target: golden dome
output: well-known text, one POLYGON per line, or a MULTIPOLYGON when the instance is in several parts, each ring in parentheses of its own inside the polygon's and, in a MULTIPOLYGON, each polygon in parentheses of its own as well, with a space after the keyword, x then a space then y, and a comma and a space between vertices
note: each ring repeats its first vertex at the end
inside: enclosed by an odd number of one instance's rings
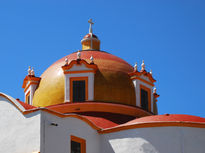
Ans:
MULTIPOLYGON (((125 61, 120 58, 106 52, 100 51, 92 51, 88 50, 86 51, 81 51, 81 59, 83 59, 90 63, 90 58, 92 55, 94 59, 94 63, 98 66, 98 70, 95 75, 94 84, 94 101, 99 102, 119 103, 129 105, 135 106, 135 90, 132 82, 128 74, 128 73, 133 71, 132 66, 125 61)), ((38 88, 35 92, 33 100, 33 105, 36 106, 41 107, 58 104, 64 103, 64 75, 63 71, 61 67, 65 64, 65 57, 64 57, 53 64, 42 74, 40 83, 38 88)), ((67 56, 69 61, 76 60, 76 53, 73 53, 67 56)))

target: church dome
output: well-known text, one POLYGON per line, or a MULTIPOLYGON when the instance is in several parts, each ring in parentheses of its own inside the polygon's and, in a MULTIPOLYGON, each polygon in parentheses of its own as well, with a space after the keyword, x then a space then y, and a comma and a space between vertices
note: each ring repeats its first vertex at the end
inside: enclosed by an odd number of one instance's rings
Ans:
POLYGON ((108 110, 112 113, 117 111, 119 113, 117 106, 119 106, 122 112, 128 112, 131 110, 129 109, 124 110, 124 108, 130 107, 134 108, 134 116, 144 116, 152 114, 157 114, 157 101, 158 95, 154 84, 155 80, 152 75, 152 71, 148 72, 143 59, 140 70, 138 67, 137 61, 133 67, 121 58, 104 51, 100 51, 100 41, 97 36, 93 34, 92 29, 93 22, 89 19, 90 26, 89 33, 85 35, 81 41, 82 49, 72 53, 60 59, 53 64, 39 77, 35 76, 34 69, 29 66, 28 74, 24 79, 22 89, 24 87, 25 103, 30 104, 36 107, 43 107, 67 104, 69 105, 69 112, 75 112, 92 111, 96 110, 97 105, 103 107, 100 109, 106 112, 108 110))
MULTIPOLYGON (((98 102, 119 103, 123 104, 136 106, 135 97, 135 91, 133 83, 128 74, 133 71, 133 67, 122 59, 109 53, 102 51, 89 50, 81 51, 81 59, 89 63, 91 62, 90 57, 92 56, 94 59, 94 63, 97 65, 98 69, 95 75, 94 82, 94 101, 98 102)), ((39 86, 35 92, 33 99, 33 105, 40 107, 58 104, 64 103, 64 94, 65 84, 64 75, 63 71, 61 67, 65 64, 65 58, 67 57, 68 61, 76 60, 77 56, 76 51, 68 56, 64 57, 53 64, 41 75, 41 80, 39 86)))

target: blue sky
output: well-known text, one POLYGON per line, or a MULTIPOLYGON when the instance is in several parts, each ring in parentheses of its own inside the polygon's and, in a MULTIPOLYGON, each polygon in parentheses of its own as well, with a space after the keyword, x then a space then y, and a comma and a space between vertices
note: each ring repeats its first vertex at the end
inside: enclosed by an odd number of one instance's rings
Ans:
POLYGON ((158 93, 160 94, 158 105, 160 114, 168 113, 175 114, 187 114, 205 117, 205 99, 204 94, 205 80, 204 82, 205 68, 205 2, 197 0, 170 0, 164 1, 154 0, 112 0, 114 1, 106 0, 97 1, 81 0, 76 1, 66 0, 16 0, 10 1, 0 1, 0 50, 1 54, 0 67, 1 72, 0 87, 0 91, 23 100, 23 89, 21 88, 23 80, 27 73, 28 66, 30 65, 34 67, 37 75, 39 76, 55 61, 81 48, 80 41, 84 35, 88 33, 88 19, 92 18, 95 23, 94 28, 94 33, 98 36, 101 41, 101 49, 122 58, 132 65, 137 61, 140 65, 144 58, 147 70, 152 69, 153 75, 157 81, 156 85, 158 93))

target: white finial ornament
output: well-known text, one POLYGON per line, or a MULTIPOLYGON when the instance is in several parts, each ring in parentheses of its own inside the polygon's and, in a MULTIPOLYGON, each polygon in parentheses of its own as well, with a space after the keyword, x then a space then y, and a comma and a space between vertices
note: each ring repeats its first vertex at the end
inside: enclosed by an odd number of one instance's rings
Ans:
POLYGON ((90 33, 92 34, 92 25, 95 23, 93 23, 91 18, 90 20, 89 18, 88 23, 90 23, 89 32, 90 33))
POLYGON ((92 55, 90 58, 92 64, 93 62, 94 64, 94 59, 92 55))
POLYGON ((152 75, 152 71, 151 69, 149 73, 152 75))
POLYGON ((137 71, 137 61, 134 66, 134 70, 137 71))
POLYGON ((28 71, 28 75, 31 75, 31 67, 29 65, 28 71))
POLYGON ((66 56, 65 61, 65 65, 68 65, 68 58, 66 56))
POLYGON ((77 53, 77 59, 81 59, 81 52, 79 50, 77 53))
POLYGON ((35 76, 34 68, 32 66, 31 75, 34 76, 35 76))
POLYGON ((141 71, 144 71, 145 70, 145 66, 144 61, 143 59, 141 66, 141 71))
POLYGON ((155 95, 156 93, 156 89, 157 91, 156 87, 154 87, 153 92, 155 95))

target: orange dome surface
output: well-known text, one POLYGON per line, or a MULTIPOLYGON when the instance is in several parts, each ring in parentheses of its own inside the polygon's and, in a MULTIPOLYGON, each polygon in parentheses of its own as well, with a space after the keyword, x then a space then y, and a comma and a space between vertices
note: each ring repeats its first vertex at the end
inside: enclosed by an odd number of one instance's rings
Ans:
MULTIPOLYGON (((124 104, 131 105, 135 106, 135 92, 133 84, 129 77, 128 73, 133 71, 132 66, 125 61, 120 58, 106 52, 100 51, 81 51, 81 59, 83 59, 90 63, 90 58, 92 55, 94 59, 94 63, 98 66, 98 70, 95 75, 94 86, 94 101, 108 102, 113 103, 119 103, 124 104)), ((65 64, 65 57, 64 57, 53 64, 42 74, 40 83, 38 88, 35 92, 33 100, 33 105, 40 107, 46 106, 64 103, 64 75, 63 71, 61 67, 65 64)), ((76 60, 77 56, 76 52, 66 56, 69 61, 76 60)))

